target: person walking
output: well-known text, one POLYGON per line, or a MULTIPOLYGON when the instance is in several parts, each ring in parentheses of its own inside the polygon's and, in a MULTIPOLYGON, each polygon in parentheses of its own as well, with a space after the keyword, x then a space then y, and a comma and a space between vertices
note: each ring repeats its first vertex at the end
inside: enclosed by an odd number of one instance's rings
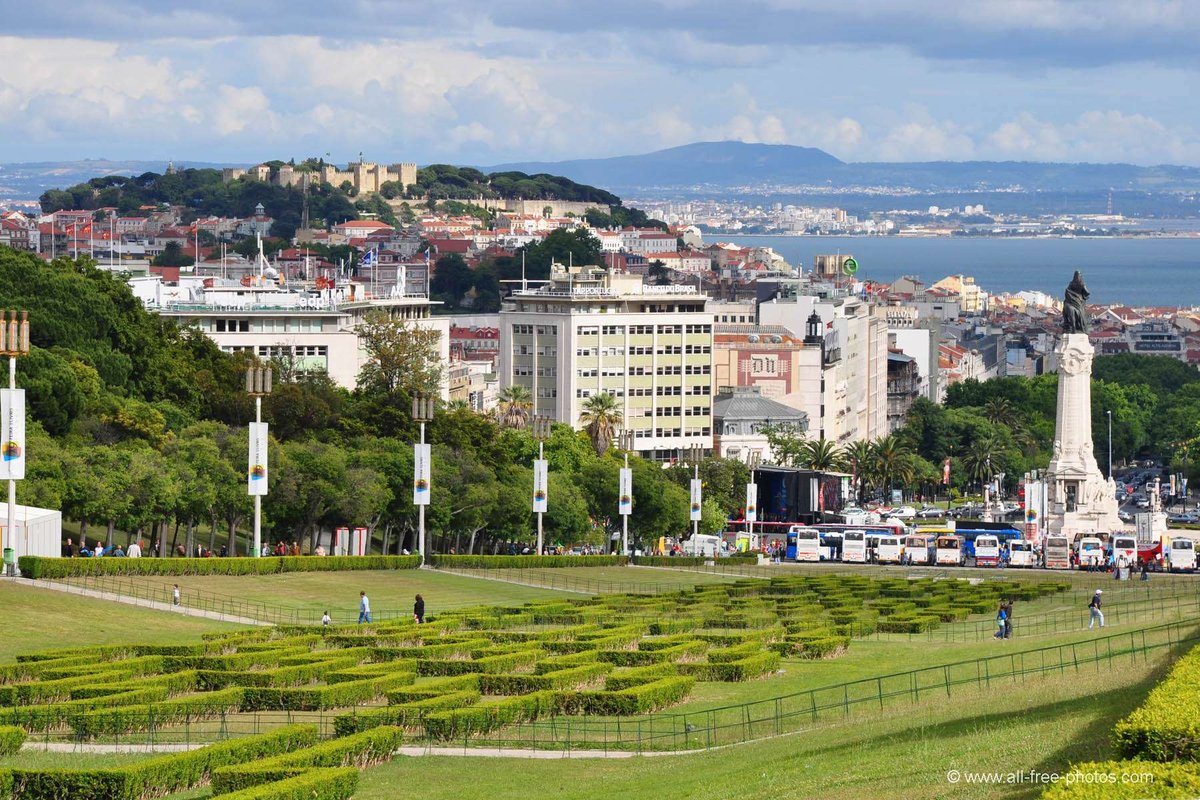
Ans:
POLYGON ((1104 617, 1101 608, 1102 600, 1101 596, 1104 591, 1097 589, 1089 604, 1090 614, 1089 631, 1098 619, 1100 624, 1100 628, 1104 628, 1104 617))
POLYGON ((1013 601, 1010 599, 1005 601, 1003 608, 1005 612, 1005 625, 1003 638, 1010 639, 1012 635, 1013 625, 1012 619, 1013 613, 1013 601))
POLYGON ((142 550, 139 539, 131 543, 126 555, 129 558, 140 558, 142 555, 142 550))
POLYGON ((994 635, 994 638, 1001 639, 1005 638, 1005 633, 1007 621, 1004 604, 1002 602, 998 608, 997 619, 997 623, 998 627, 997 631, 994 635))
POLYGON ((329 614, 328 610, 325 610, 322 617, 321 622, 322 625, 328 627, 331 623, 331 618, 329 614))
POLYGON ((1142 560, 1140 567, 1140 581, 1145 582, 1149 582, 1149 560, 1142 560))
POLYGON ((413 609, 414 619, 417 624, 424 624, 425 608, 425 604, 421 594, 416 594, 413 609))
POLYGON ((359 624, 366 622, 367 623, 371 623, 370 603, 365 591, 360 591, 360 611, 358 621, 359 624))
POLYGON ((172 594, 172 601, 173 605, 177 607, 181 605, 181 593, 180 588, 178 584, 174 584, 172 594))

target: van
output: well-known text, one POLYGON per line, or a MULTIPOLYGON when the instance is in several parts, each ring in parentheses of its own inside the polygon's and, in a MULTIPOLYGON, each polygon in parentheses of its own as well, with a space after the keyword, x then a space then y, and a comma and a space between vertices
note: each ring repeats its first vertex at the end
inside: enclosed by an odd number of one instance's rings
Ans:
POLYGON ((1010 567, 1035 567, 1033 547, 1029 541, 1023 540, 1011 540, 1008 545, 1008 562, 1010 567))
POLYGON ((879 537, 876 553, 876 559, 879 564, 890 563, 900 564, 902 560, 904 549, 903 543, 904 541, 903 537, 890 535, 884 535, 879 537))

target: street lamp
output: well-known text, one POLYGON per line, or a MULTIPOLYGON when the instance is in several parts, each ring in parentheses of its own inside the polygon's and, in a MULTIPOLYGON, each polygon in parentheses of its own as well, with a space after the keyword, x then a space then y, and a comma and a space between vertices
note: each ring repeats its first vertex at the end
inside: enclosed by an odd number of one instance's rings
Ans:
POLYGON ((430 464, 431 448, 425 441, 425 424, 433 419, 435 398, 423 393, 418 393, 413 396, 412 407, 412 418, 419 423, 420 433, 420 442, 414 445, 414 484, 413 503, 418 506, 418 550, 421 566, 426 566, 425 510, 425 506, 429 505, 431 494, 431 468, 430 464))
POLYGON ((1112 411, 1107 409, 1108 437, 1108 470, 1107 475, 1108 479, 1112 480, 1112 411))
POLYGON ((628 528, 628 519, 632 509, 632 473, 629 467, 629 453, 635 449, 635 434, 633 430, 625 429, 620 434, 618 438, 618 446, 624 453, 624 466, 619 473, 618 513, 622 518, 622 532, 621 555, 629 556, 628 528))
MULTIPOLYGON (((25 445, 25 414, 24 391, 16 389, 16 359, 30 352, 30 332, 27 310, 0 311, 0 353, 9 358, 9 383, 7 389, 0 391, 0 476, 8 479, 7 532, 9 545, 14 551, 14 565, 16 552, 16 481, 24 478, 26 458, 25 445)), ((28 551, 28 527, 26 526, 26 546, 24 550, 28 551)))
POLYGON ((245 378, 246 393, 255 398, 255 422, 251 424, 249 432, 249 458, 248 491, 254 498, 254 517, 252 557, 262 557, 261 530, 261 500, 268 490, 268 425, 261 420, 262 398, 271 394, 273 386, 273 371, 271 367, 252 366, 247 368, 245 378))
POLYGON ((542 555, 544 546, 543 523, 543 515, 547 509, 548 497, 548 464, 544 457, 544 440, 549 437, 552 421, 550 417, 542 415, 534 415, 529 422, 532 434, 538 441, 538 458, 534 461, 533 478, 533 509, 537 516, 537 545, 536 554, 542 555))

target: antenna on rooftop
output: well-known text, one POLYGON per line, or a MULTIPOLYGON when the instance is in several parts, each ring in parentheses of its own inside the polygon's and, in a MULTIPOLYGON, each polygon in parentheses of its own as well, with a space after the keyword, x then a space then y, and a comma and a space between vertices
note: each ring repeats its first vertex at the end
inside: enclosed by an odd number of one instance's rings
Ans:
POLYGON ((527 291, 528 287, 526 277, 526 254, 524 248, 522 248, 522 257, 521 274, 522 292, 527 291))

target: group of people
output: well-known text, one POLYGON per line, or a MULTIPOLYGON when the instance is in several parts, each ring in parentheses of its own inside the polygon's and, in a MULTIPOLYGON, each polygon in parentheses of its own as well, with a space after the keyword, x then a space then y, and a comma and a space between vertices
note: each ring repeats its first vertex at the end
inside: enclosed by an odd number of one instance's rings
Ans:
MULTIPOLYGON (((360 591, 358 624, 368 623, 372 622, 370 602, 369 598, 365 591, 360 591)), ((425 603, 422 595, 418 593, 415 597, 413 612, 414 623, 425 624, 425 603)), ((332 619, 327 609, 323 614, 321 622, 324 627, 332 624, 332 619)))
POLYGON ((994 637, 998 639, 1008 639, 1012 637, 1013 623, 1012 625, 1013 605, 1013 601, 1009 600, 1003 600, 999 605, 997 615, 997 621, 998 629, 994 637))
POLYGON ((118 544, 104 545, 100 540, 96 541, 94 548, 89 548, 85 539, 81 541, 77 550, 72 539, 68 537, 61 548, 61 554, 63 558, 82 557, 119 557, 140 558, 143 553, 143 545, 141 540, 132 542, 126 550, 118 544))

